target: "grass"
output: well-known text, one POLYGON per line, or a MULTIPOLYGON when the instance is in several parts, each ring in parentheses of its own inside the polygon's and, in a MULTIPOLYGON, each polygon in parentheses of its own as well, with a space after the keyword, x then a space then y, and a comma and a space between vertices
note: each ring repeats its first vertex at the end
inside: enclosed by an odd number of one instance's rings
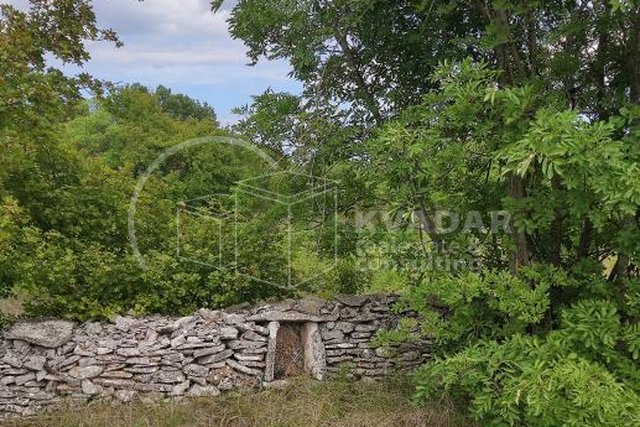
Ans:
POLYGON ((14 297, 0 299, 0 315, 11 317, 15 317, 24 314, 24 308, 23 306, 27 296, 22 295, 18 295, 14 297))
POLYGON ((305 427, 326 426, 358 427, 437 426, 468 426, 473 425, 449 404, 441 403, 419 406, 411 402, 412 387, 407 381, 401 380, 380 382, 314 381, 300 378, 292 381, 284 389, 226 393, 214 398, 186 399, 178 402, 168 402, 153 404, 134 403, 129 405, 98 403, 63 409, 26 420, 15 420, 4 424, 17 427, 56 426, 68 427, 97 426, 119 427, 158 426, 169 427, 190 426, 240 427, 301 426, 305 427))

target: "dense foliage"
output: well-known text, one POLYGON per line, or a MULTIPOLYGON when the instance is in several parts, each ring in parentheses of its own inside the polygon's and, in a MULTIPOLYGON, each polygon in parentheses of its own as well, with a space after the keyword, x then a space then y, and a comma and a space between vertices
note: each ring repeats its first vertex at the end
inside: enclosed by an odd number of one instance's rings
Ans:
MULTIPOLYGON (((419 320, 379 338, 410 339, 413 333, 432 335, 441 354, 415 374, 418 399, 449 395, 462 403, 484 425, 640 425, 640 178, 640 3, 636 0, 565 1, 319 1, 239 0, 230 15, 231 34, 246 43, 250 59, 287 59, 304 87, 302 96, 267 91, 236 111, 244 117, 229 130, 219 129, 213 108, 160 86, 154 92, 137 84, 116 88, 83 76, 70 78, 46 65, 45 56, 79 64, 89 58, 83 43, 90 40, 117 41, 114 33, 98 29, 88 1, 34 1, 28 14, 3 5, 0 26, 0 293, 23 293, 30 314, 93 318, 120 312, 178 312, 308 292, 404 291, 406 306, 418 312, 419 320), (182 224, 188 235, 187 253, 204 263, 180 263, 175 254, 176 206, 207 194, 231 192, 235 181, 271 172, 268 165, 249 150, 218 144, 195 147, 171 156, 148 179, 136 213, 138 242, 149 269, 141 270, 127 243, 127 212, 134 185, 154 159, 166 149, 189 139, 210 135, 247 137, 285 168, 340 181, 337 225, 300 204, 294 224, 283 223, 274 207, 259 219, 260 202, 242 214, 243 266, 256 280, 235 275, 230 265, 209 266, 232 251, 231 229, 193 218, 182 224), (265 285, 260 278, 284 278, 289 260, 294 278, 305 278, 330 263, 335 248, 337 269, 294 290, 265 285), (286 246, 290 231, 296 232, 295 257, 286 261, 276 249, 286 246), (338 247, 331 249, 331 229, 338 226, 338 247), (86 102, 79 95, 86 86, 96 94, 86 102), (430 263, 443 257, 456 265, 430 263), (384 216, 366 214, 382 206, 384 216), (511 216, 506 225, 495 218, 511 216), (370 220, 360 228, 357 218, 370 220), (220 229, 224 238, 211 239, 220 229)), ((222 218, 232 215, 229 200, 212 198, 188 206, 197 213, 214 212, 222 218)))
MULTIPOLYGON (((3 4, 0 30, 3 73, 0 98, 0 274, 0 292, 3 296, 18 294, 30 315, 61 316, 83 319, 107 317, 116 313, 189 313, 201 307, 216 307, 290 294, 287 290, 237 278, 229 265, 225 268, 191 262, 181 262, 176 257, 176 211, 187 201, 206 195, 229 192, 235 181, 269 172, 271 167, 249 149, 217 142, 195 146, 171 155, 150 176, 136 205, 135 222, 137 243, 149 269, 143 270, 130 248, 127 218, 135 185, 152 162, 169 147, 203 136, 228 136, 228 131, 218 128, 212 107, 159 86, 154 92, 138 84, 117 87, 82 77, 98 94, 90 100, 82 99, 80 80, 45 66, 44 56, 53 54, 62 60, 80 63, 89 58, 83 43, 96 39, 116 39, 112 32, 97 30, 89 3, 62 1, 46 2, 34 1, 28 13, 3 4), (60 34, 40 34, 54 23, 60 34), (16 53, 25 42, 33 52, 16 53), (54 42, 48 38, 61 38, 66 41, 54 42)), ((202 221, 191 224, 185 251, 200 261, 218 249, 210 223, 202 221)), ((263 272, 280 271, 284 256, 271 254, 258 244, 246 247, 246 258, 263 272)), ((219 201, 211 200, 209 204, 194 206, 211 214, 219 201)), ((275 229, 269 239, 284 239, 284 232, 275 229)), ((226 245, 233 241, 233 230, 224 235, 226 245)))
MULTIPOLYGON (((375 233, 367 238, 392 244, 408 288, 406 304, 421 313, 421 321, 405 330, 434 335, 442 356, 419 371, 416 377, 419 398, 434 398, 446 392, 466 403, 483 425, 638 425, 638 276, 640 200, 640 131, 639 4, 634 1, 562 2, 363 2, 355 1, 335 2, 259 2, 239 1, 231 17, 232 33, 246 42, 251 58, 288 58, 306 88, 307 111, 319 114, 319 100, 351 105, 343 122, 360 129, 344 140, 341 159, 314 156, 315 163, 341 164, 346 157, 356 179, 346 181, 358 190, 354 205, 362 207, 383 203, 399 212, 421 212, 419 240, 414 236, 408 251, 400 248, 407 235, 375 233), (478 260, 482 269, 435 269, 417 261, 442 254, 457 261, 478 260), (465 224, 473 211, 485 227, 453 227, 443 233, 439 210, 455 212, 465 224), (492 211, 511 212, 510 231, 488 229, 492 211)), ((393 332, 388 339, 404 335, 393 332)))

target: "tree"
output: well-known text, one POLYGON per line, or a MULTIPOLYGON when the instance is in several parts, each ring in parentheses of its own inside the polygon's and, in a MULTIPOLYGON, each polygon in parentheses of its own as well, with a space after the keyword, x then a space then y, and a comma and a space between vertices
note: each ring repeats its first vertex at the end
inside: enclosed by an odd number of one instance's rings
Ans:
MULTIPOLYGON (((89 101, 91 108, 77 108, 77 117, 59 124, 50 142, 56 151, 35 162, 6 170, 7 176, 7 249, 2 255, 11 265, 5 285, 29 294, 27 309, 31 315, 61 316, 78 319, 101 318, 130 311, 140 314, 155 312, 188 313, 200 307, 214 307, 282 294, 282 290, 237 279, 229 268, 221 268, 176 260, 176 212, 185 201, 217 193, 229 193, 237 180, 263 173, 268 166, 249 150, 225 144, 212 144, 181 151, 167 159, 149 179, 136 207, 136 233, 139 246, 150 269, 144 272, 130 251, 127 230, 127 214, 136 182, 152 161, 169 147, 197 137, 226 134, 225 130, 212 129, 212 120, 181 120, 163 111, 156 97, 139 84, 112 89, 104 98, 89 101), (14 198, 30 215, 24 219, 12 204, 14 198)), ((207 217, 212 206, 198 206, 203 216, 193 215, 189 231, 196 240, 189 243, 206 259, 216 253, 218 240, 211 238, 218 230, 207 217)), ((269 253, 247 251, 256 264, 266 270, 279 261, 269 253)), ((233 230, 225 229, 224 241, 227 246, 233 242, 233 230)))
POLYGON ((177 118, 185 120, 190 119, 203 120, 208 119, 217 124, 216 119, 216 115, 214 109, 210 106, 206 102, 202 103, 187 96, 182 94, 173 94, 169 88, 159 85, 155 90, 155 94, 162 109, 166 112, 177 118))
POLYGON ((68 77, 59 70, 47 66, 45 58, 49 55, 65 63, 81 64, 90 57, 84 43, 91 41, 119 42, 113 31, 97 28, 90 2, 57 0, 51 1, 32 0, 28 12, 22 12, 7 4, 0 5, 0 219, 0 262, 3 266, 0 294, 8 292, 21 277, 20 263, 29 259, 28 255, 34 241, 38 239, 39 232, 30 225, 34 218, 44 228, 53 226, 54 218, 43 219, 44 212, 56 198, 56 186, 75 186, 77 168, 72 155, 52 141, 55 123, 73 115, 75 106, 81 97, 81 88, 86 87, 100 90, 100 84, 87 75, 68 77), (35 192, 46 196, 35 200, 29 199, 35 192))
POLYGON ((245 116, 234 126, 234 130, 254 143, 272 150, 280 157, 290 154, 303 143, 299 137, 300 114, 302 114, 301 99, 297 96, 287 93, 276 93, 269 89, 258 96, 254 96, 251 104, 236 108, 232 111, 236 114, 245 116))
MULTIPOLYGON (((499 87, 500 76, 485 65, 469 61, 445 66, 436 74, 443 88, 386 125, 371 145, 375 168, 386 176, 382 190, 400 205, 422 206, 427 213, 426 230, 434 231, 429 213, 439 210, 462 212, 505 209, 514 213, 512 226, 527 240, 528 262, 510 273, 507 251, 518 244, 518 236, 459 230, 444 234, 433 233, 432 242, 461 243, 453 259, 462 259, 472 244, 486 267, 480 272, 423 270, 407 298, 408 305, 423 315, 418 325, 424 333, 434 335, 445 358, 424 367, 417 375, 420 396, 432 397, 446 390, 469 401, 472 414, 485 422, 552 426, 568 415, 577 425, 595 419, 607 425, 633 422, 639 415, 633 405, 640 387, 637 371, 638 285, 637 265, 640 254, 640 228, 637 220, 621 227, 620 219, 635 215, 640 205, 640 181, 635 179, 640 161, 636 133, 630 133, 640 110, 636 107, 606 121, 590 120, 567 107, 563 97, 535 90, 535 86, 499 87), (604 275, 604 261, 620 253, 626 254, 629 270, 624 279, 604 275), (600 403, 588 393, 593 388, 620 390, 620 394, 611 394, 612 402, 600 403), (515 176, 523 183, 522 197, 515 199, 503 183, 515 176), (558 380, 548 387, 532 379, 540 376, 558 380), (589 396, 589 401, 571 400, 565 393, 589 396)), ((441 249, 436 246, 425 249, 430 253, 441 249)))
MULTIPOLYGON (((386 2, 355 1, 321 2, 296 1, 288 2, 244 0, 233 7, 230 20, 232 34, 246 43, 251 60, 285 58, 291 62, 294 76, 304 82, 308 99, 329 99, 336 111, 345 109, 351 125, 366 129, 398 114, 403 108, 419 102, 421 97, 439 88, 439 82, 430 77, 438 62, 444 59, 456 60, 468 55, 476 62, 484 61, 499 73, 495 83, 501 87, 529 85, 592 119, 606 120, 630 103, 637 103, 640 74, 639 61, 640 7, 637 1, 558 2, 518 1, 485 2, 481 1, 420 2, 414 1, 386 2)), ((522 232, 514 230, 515 245, 512 250, 511 271, 530 263, 530 244, 522 232)), ((526 197, 525 184, 519 176, 510 173, 505 185, 512 199, 521 200, 526 197)), ((629 266, 625 254, 620 254, 617 270, 622 278, 629 266)), ((586 236, 592 225, 588 220, 584 225, 586 236)), ((631 218, 621 219, 621 225, 632 223, 631 218)), ((222 5, 219 1, 213 3, 214 10, 222 5)), ((357 144, 357 137, 344 144, 357 144)))
MULTIPOLYGON (((293 75, 304 83, 306 96, 329 99, 339 105, 349 104, 352 121, 361 125, 379 123, 403 107, 419 100, 421 96, 433 87, 428 77, 440 59, 462 57, 466 51, 464 44, 448 41, 462 39, 475 24, 464 18, 466 7, 435 6, 413 1, 295 1, 287 2, 242 0, 234 6, 230 20, 232 35, 244 41, 248 48, 248 55, 255 63, 261 56, 269 59, 288 58, 293 68, 293 75), (443 19, 433 19, 438 12, 443 19)), ((217 11, 224 1, 214 1, 213 9, 217 11)))
POLYGON ((2 114, 0 121, 0 130, 18 129, 23 130, 45 123, 69 113, 69 107, 80 98, 80 90, 84 87, 99 89, 99 83, 84 73, 75 77, 67 77, 61 71, 47 66, 45 58, 48 54, 64 63, 73 63, 79 65, 90 58, 84 44, 89 41, 108 41, 121 45, 113 31, 100 29, 96 26, 95 17, 89 2, 81 0, 75 1, 57 0, 51 1, 31 0, 29 12, 22 12, 7 4, 0 5, 0 74, 2 81, 0 87, 0 110, 2 114))
MULTIPOLYGON (((117 41, 114 32, 97 28, 90 2, 79 0, 32 1, 28 12, 22 12, 8 5, 1 5, 0 26, 0 261, 0 296, 17 291, 27 295, 26 310, 32 316, 58 316, 78 319, 105 318, 115 313, 190 312, 202 306, 216 306, 282 294, 280 290, 239 281, 229 272, 178 262, 175 257, 176 203, 216 192, 226 192, 234 181, 263 172, 263 163, 250 152, 232 146, 213 146, 172 156, 148 182, 138 204, 137 223, 140 247, 145 251, 150 269, 144 273, 128 249, 127 212, 135 182, 151 161, 171 145, 204 135, 227 135, 216 127, 214 111, 208 106, 161 88, 159 96, 136 84, 125 87, 106 86, 86 75, 71 78, 46 64, 45 58, 50 55, 64 62, 82 63, 90 58, 85 48, 86 41, 117 41), (97 96, 86 102, 81 98, 83 89, 95 90, 97 96)), ((194 233, 206 236, 207 224, 197 224, 194 233)), ((270 266, 258 252, 255 263, 266 269, 270 266)))
MULTIPOLYGON (((327 161, 325 170, 345 168, 358 177, 354 182, 356 205, 385 201, 395 207, 424 213, 420 252, 409 254, 419 260, 456 242, 459 249, 449 256, 465 259, 472 244, 485 269, 479 272, 455 271, 449 273, 420 267, 402 270, 411 279, 406 305, 422 314, 414 329, 435 337, 443 356, 417 373, 418 395, 433 396, 448 392, 465 403, 481 422, 514 425, 633 425, 638 423, 638 289, 640 194, 638 184, 639 144, 640 4, 636 1, 555 2, 522 1, 376 2, 241 1, 233 8, 230 20, 233 35, 246 43, 251 60, 288 58, 295 76, 305 84, 304 98, 314 107, 322 103, 349 118, 346 123, 360 131, 343 134, 342 150, 349 154, 335 163, 327 161), (440 234, 434 226, 434 211, 483 212, 503 209, 512 212, 511 232, 488 235, 479 229, 440 234)), ((314 147, 331 146, 325 136, 314 147)))

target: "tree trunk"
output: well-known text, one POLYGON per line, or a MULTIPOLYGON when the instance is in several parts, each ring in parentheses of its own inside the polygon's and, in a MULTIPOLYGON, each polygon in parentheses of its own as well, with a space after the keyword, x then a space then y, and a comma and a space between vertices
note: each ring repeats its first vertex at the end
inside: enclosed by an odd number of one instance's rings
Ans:
MULTIPOLYGON (((559 206, 554 213, 554 219, 551 224, 550 229, 549 238, 550 244, 547 256, 547 261, 556 266, 561 266, 561 255, 562 243, 564 236, 564 214, 559 206)), ((552 188, 557 192, 563 191, 563 187, 559 175, 554 175, 551 181, 552 188)))
POLYGON ((377 101, 371 93, 363 75, 362 74, 361 67, 357 58, 348 42, 345 34, 336 25, 334 28, 334 35, 338 43, 343 51, 348 64, 351 68, 354 79, 358 88, 358 93, 360 98, 375 120, 376 124, 381 124, 383 120, 379 105, 377 101))
MULTIPOLYGON (((517 274, 519 269, 530 264, 528 243, 526 235, 523 231, 519 230, 515 227, 513 227, 512 231, 515 244, 515 249, 511 255, 510 264, 510 269, 513 274, 517 274)), ((524 184, 522 178, 512 173, 510 173, 507 178, 507 189, 509 196, 518 201, 524 199, 524 184)))

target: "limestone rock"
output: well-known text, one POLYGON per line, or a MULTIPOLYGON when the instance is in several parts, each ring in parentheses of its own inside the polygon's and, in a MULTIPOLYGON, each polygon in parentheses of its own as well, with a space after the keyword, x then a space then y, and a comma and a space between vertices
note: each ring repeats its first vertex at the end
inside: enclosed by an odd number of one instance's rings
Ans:
POLYGON ((295 322, 321 322, 326 320, 319 316, 312 315, 305 313, 293 311, 268 310, 248 317, 247 320, 257 322, 265 322, 278 321, 282 322, 286 321, 295 322))
POLYGON ((188 396, 198 397, 209 396, 217 396, 220 394, 220 390, 214 386, 202 386, 195 383, 187 392, 188 396))
POLYGON ((311 373, 313 377, 319 380, 323 380, 325 365, 325 351, 318 325, 317 323, 306 323, 303 328, 301 333, 303 342, 305 346, 304 357, 304 366, 306 371, 311 373))
POLYGON ((128 348, 124 347, 126 348, 120 348, 116 350, 116 354, 125 357, 131 357, 140 355, 140 350, 137 348, 128 348))
POLYGON ((23 365, 24 367, 35 371, 39 371, 42 370, 46 362, 46 357, 42 356, 35 355, 33 356, 28 356, 23 365))
POLYGON ((253 368, 257 368, 261 369, 265 368, 266 365, 265 362, 261 361, 239 361, 239 363, 247 367, 253 368))
POLYGON ((214 364, 222 361, 230 357, 234 354, 234 350, 228 349, 219 353, 207 356, 202 357, 198 359, 198 363, 204 365, 214 364))
POLYGON ((131 378, 133 377, 133 373, 119 370, 115 370, 113 371, 107 371, 100 374, 100 377, 105 378, 117 378, 126 379, 131 378))
POLYGON ((184 335, 179 335, 171 339, 170 344, 171 348, 176 348, 186 343, 186 339, 184 335))
POLYGON ((137 382, 133 384, 133 389, 140 392, 149 393, 167 393, 171 392, 173 388, 173 384, 155 383, 137 383, 137 382))
POLYGON ((218 346, 209 347, 205 347, 194 351, 193 356, 196 358, 198 358, 222 352, 225 348, 225 346, 223 345, 216 345, 218 346))
POLYGON ((103 367, 95 365, 88 366, 83 367, 79 366, 69 369, 69 375, 74 378, 80 380, 87 379, 96 377, 103 372, 103 367))
POLYGON ((42 347, 51 348, 57 348, 68 342, 72 337, 74 326, 73 322, 58 320, 51 320, 40 322, 22 322, 14 324, 5 334, 5 339, 20 340, 28 342, 42 347))
POLYGON ((98 347, 96 350, 96 354, 99 355, 103 355, 111 353, 113 350, 110 348, 102 347, 98 347))
POLYGON ((34 373, 27 373, 27 374, 16 376, 14 379, 15 384, 18 385, 22 385, 36 378, 34 373))
POLYGON ((126 368, 125 367, 125 371, 136 374, 149 374, 157 372, 160 368, 159 366, 130 366, 126 368))
POLYGON ((344 333, 348 333, 352 332, 355 328, 356 325, 354 323, 341 321, 335 323, 334 330, 336 330, 340 331, 344 333))
POLYGON ((261 348, 267 345, 267 342, 259 341, 237 340, 232 340, 227 343, 227 345, 230 349, 235 350, 254 349, 261 348))
POLYGON ((322 338, 326 341, 342 341, 344 338, 344 333, 338 330, 333 329, 335 330, 323 330, 321 333, 322 338))
POLYGON ((213 310, 202 308, 195 313, 195 314, 204 320, 210 322, 223 322, 227 315, 223 312, 219 310, 213 310))
POLYGON ((184 394, 188 390, 190 385, 190 382, 191 381, 187 380, 179 384, 176 384, 169 393, 170 396, 180 396, 184 394))
POLYGON ((228 366, 237 371, 244 374, 252 376, 261 376, 262 372, 260 370, 254 369, 247 367, 232 359, 227 359, 226 362, 228 366))
POLYGON ((267 338, 264 336, 255 332, 251 331, 246 331, 242 336, 243 338, 251 341, 255 341, 266 342, 267 338))
POLYGON ((273 381, 274 377, 274 370, 276 353, 277 337, 277 333, 280 326, 279 322, 270 322, 268 325, 269 333, 269 337, 267 347, 267 352, 265 358, 266 366, 264 374, 264 381, 268 382, 273 381))
POLYGON ((6 352, 7 353, 3 356, 2 361, 2 362, 7 363, 6 364, 16 368, 21 368, 23 364, 23 361, 20 355, 10 350, 6 352))
POLYGON ((205 366, 204 366, 196 364, 187 364, 183 369, 184 373, 190 376, 199 377, 204 377, 208 374, 209 370, 210 369, 205 366))
POLYGON ((367 339, 371 337, 372 335, 371 333, 367 332, 355 332, 351 334, 351 337, 355 339, 361 339, 365 338, 367 339))
POLYGON ((127 403, 132 401, 136 396, 136 392, 132 390, 118 390, 114 392, 114 397, 118 400, 124 403, 127 403))
POLYGON ((220 339, 227 340, 232 339, 236 339, 239 334, 239 330, 234 327, 226 326, 218 329, 218 333, 220 337, 220 339))
POLYGON ((180 383, 185 381, 185 376, 181 371, 175 370, 160 370, 153 377, 155 381, 162 383, 180 383))
POLYGON ((355 331, 358 332, 373 332, 378 330, 379 329, 378 327, 374 325, 364 324, 359 324, 355 326, 355 331))
POLYGON ((294 305, 294 310, 311 315, 319 316, 323 313, 320 313, 327 303, 327 301, 323 299, 313 296, 309 296, 297 302, 294 305))
POLYGON ((89 380, 87 379, 86 379, 82 381, 81 388, 83 393, 89 395, 94 395, 98 394, 103 390, 101 386, 95 384, 89 380))
POLYGON ((237 360, 240 361, 262 361, 264 357, 260 354, 247 354, 237 353, 232 356, 237 360))
POLYGON ((5 385, 11 384, 15 382, 15 376, 7 375, 3 375, 5 376, 0 377, 0 385, 4 386, 5 385))
POLYGON ((116 329, 117 329, 124 332, 128 331, 136 322, 136 320, 135 319, 130 317, 116 316, 114 320, 115 325, 116 329))
POLYGON ((53 379, 52 376, 49 375, 46 370, 42 370, 36 373, 36 381, 41 381, 44 379, 53 379))
POLYGON ((364 305, 369 300, 369 296, 349 295, 338 295, 335 299, 345 305, 351 307, 360 307, 364 305))

